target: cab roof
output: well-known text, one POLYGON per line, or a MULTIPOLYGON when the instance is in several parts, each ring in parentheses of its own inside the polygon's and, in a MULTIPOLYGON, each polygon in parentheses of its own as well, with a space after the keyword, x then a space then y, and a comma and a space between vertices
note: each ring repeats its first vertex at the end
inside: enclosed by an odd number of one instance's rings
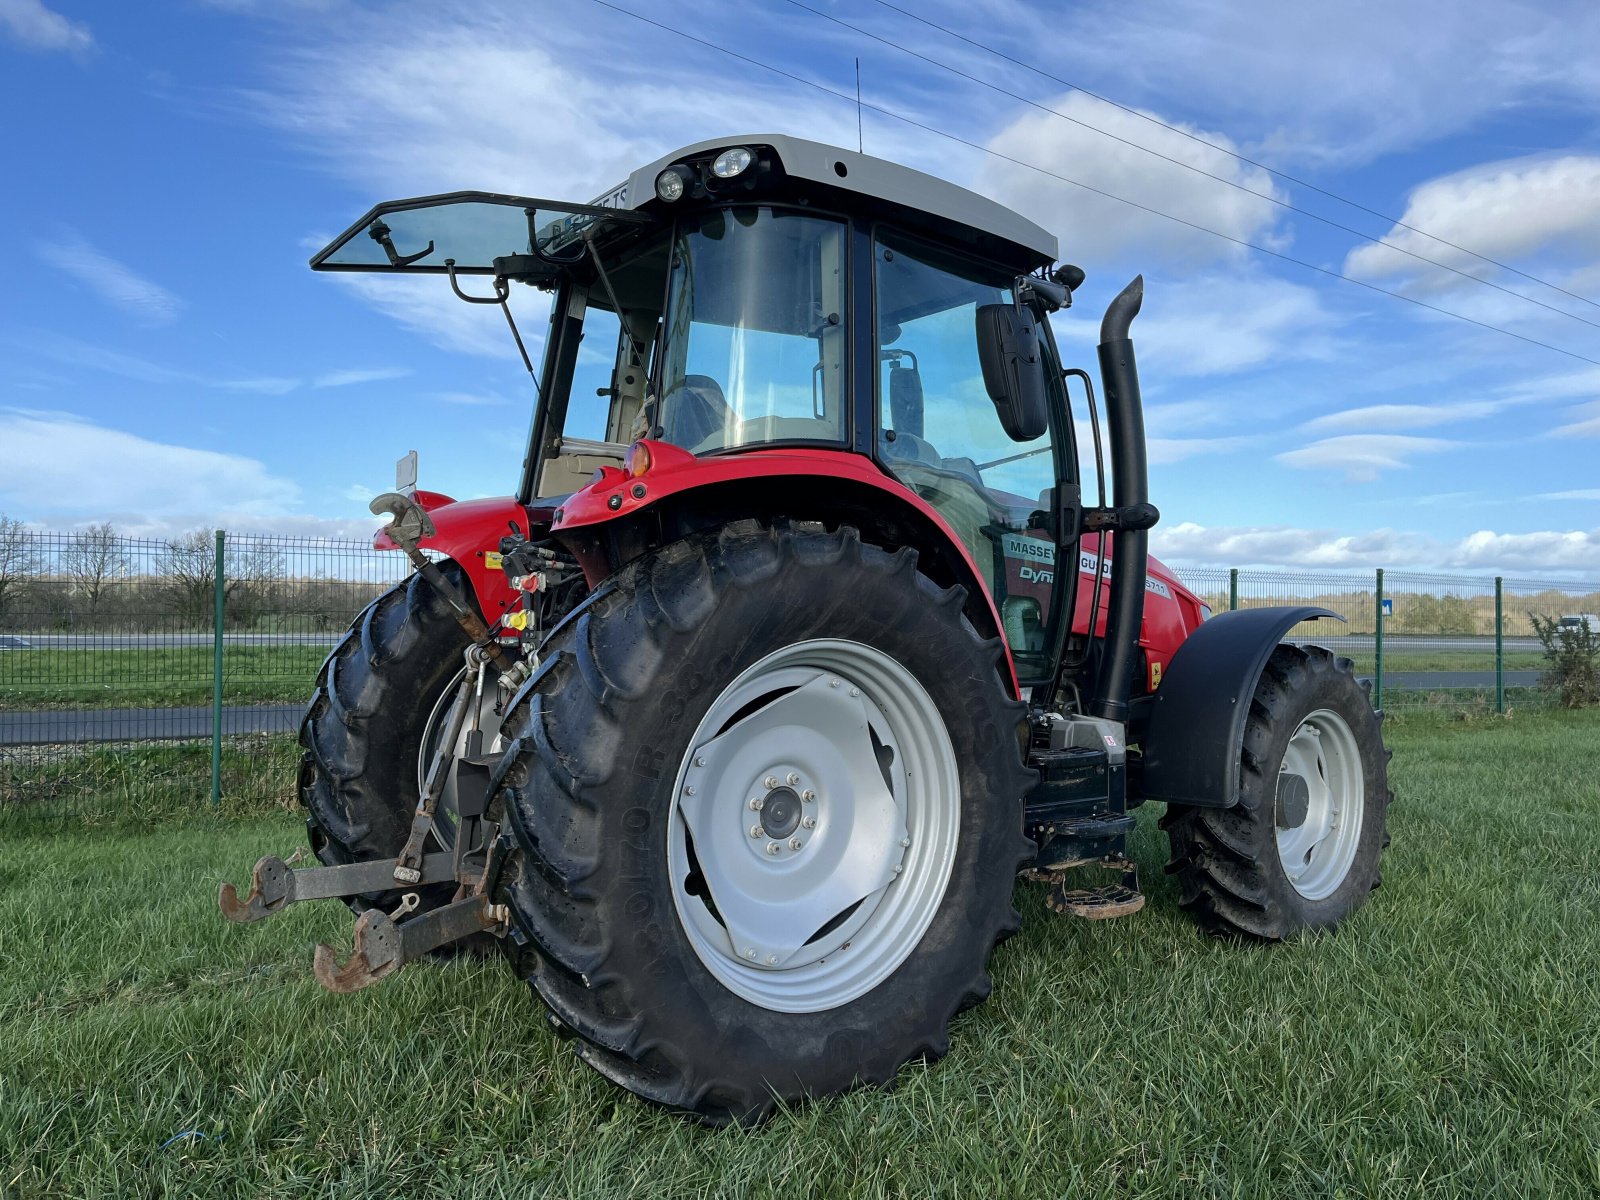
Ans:
POLYGON ((1060 251, 1055 235, 1003 205, 947 181, 890 161, 834 146, 780 134, 753 134, 706 140, 680 148, 633 172, 625 183, 596 199, 595 204, 664 213, 674 206, 656 198, 655 179, 667 166, 710 157, 730 147, 766 148, 781 165, 786 190, 814 192, 819 200, 843 210, 880 215, 939 238, 968 244, 985 255, 1002 258, 1024 269, 1054 264, 1060 251))

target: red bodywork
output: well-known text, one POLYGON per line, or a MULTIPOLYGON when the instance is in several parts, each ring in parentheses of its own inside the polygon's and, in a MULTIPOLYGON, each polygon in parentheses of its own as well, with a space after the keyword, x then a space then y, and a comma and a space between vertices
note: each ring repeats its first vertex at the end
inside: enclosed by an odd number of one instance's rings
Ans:
MULTIPOLYGON (((596 480, 566 500, 556 511, 553 532, 588 527, 625 517, 671 496, 710 485, 757 478, 802 477, 848 481, 878 490, 917 510, 946 537, 975 580, 983 578, 967 547, 934 507, 866 457, 846 451, 804 448, 779 448, 703 458, 666 442, 639 443, 648 454, 648 465, 633 457, 637 476, 622 468, 602 467, 596 480)), ((498 568, 487 565, 485 555, 497 549, 512 520, 529 532, 528 510, 509 497, 456 502, 441 494, 419 491, 414 496, 431 517, 438 531, 418 544, 454 558, 465 570, 489 621, 515 606, 518 597, 498 568)), ((1150 665, 1146 688, 1153 691, 1176 649, 1203 618, 1201 603, 1155 558, 1150 559, 1141 643, 1150 665)), ((1054 577, 1055 547, 1041 537, 1006 534, 1003 556, 1008 597, 1036 597, 1046 613, 1054 577)), ((1080 551, 1080 580, 1072 629, 1081 634, 1087 631, 1100 538, 1092 534, 1084 539, 1080 551)), ((1102 590, 1096 633, 1103 636, 1110 580, 1102 590)), ((1004 628, 993 596, 985 586, 982 592, 996 629, 1004 628)), ((399 549, 381 529, 373 540, 377 549, 399 549)), ((1006 662, 1014 690, 1018 686, 1009 646, 1006 662)))
MULTIPOLYGON (((503 614, 517 606, 520 594, 510 587, 503 572, 487 564, 486 554, 498 551, 500 539, 510 533, 511 520, 526 534, 529 528, 529 512, 513 498, 499 497, 457 502, 443 494, 418 490, 413 497, 435 524, 436 534, 419 539, 419 546, 445 554, 463 567, 470 581, 483 614, 491 625, 503 614)), ((381 550, 401 549, 383 528, 374 535, 373 546, 381 550)))

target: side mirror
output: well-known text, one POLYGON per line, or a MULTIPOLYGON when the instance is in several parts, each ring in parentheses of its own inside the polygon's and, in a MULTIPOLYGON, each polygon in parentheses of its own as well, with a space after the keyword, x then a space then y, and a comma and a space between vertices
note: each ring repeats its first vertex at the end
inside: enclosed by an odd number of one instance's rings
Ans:
POLYGON ((995 406, 1004 430, 1013 441, 1026 442, 1043 435, 1048 428, 1045 371, 1035 318, 1026 311, 1006 302, 979 305, 976 310, 976 327, 979 355, 985 387, 995 406))

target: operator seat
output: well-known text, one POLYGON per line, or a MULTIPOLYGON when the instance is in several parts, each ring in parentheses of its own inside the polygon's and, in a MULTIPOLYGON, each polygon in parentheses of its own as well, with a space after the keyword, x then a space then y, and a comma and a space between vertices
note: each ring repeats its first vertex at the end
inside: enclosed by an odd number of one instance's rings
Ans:
POLYGON ((733 416, 719 383, 708 375, 690 374, 684 377, 681 383, 655 404, 651 420, 657 427, 663 440, 687 449, 692 449, 714 439, 720 443, 724 431, 731 425, 733 416))

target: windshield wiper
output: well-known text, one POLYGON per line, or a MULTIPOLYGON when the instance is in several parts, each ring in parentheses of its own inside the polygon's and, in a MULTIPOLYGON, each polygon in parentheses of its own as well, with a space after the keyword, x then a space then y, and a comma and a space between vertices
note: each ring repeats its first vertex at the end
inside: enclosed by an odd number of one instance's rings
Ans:
POLYGON ((435 251, 435 242, 431 239, 424 249, 409 255, 402 255, 398 253, 392 241, 390 227, 380 219, 374 221, 368 230, 368 235, 382 247, 392 267, 404 267, 415 263, 435 251))

